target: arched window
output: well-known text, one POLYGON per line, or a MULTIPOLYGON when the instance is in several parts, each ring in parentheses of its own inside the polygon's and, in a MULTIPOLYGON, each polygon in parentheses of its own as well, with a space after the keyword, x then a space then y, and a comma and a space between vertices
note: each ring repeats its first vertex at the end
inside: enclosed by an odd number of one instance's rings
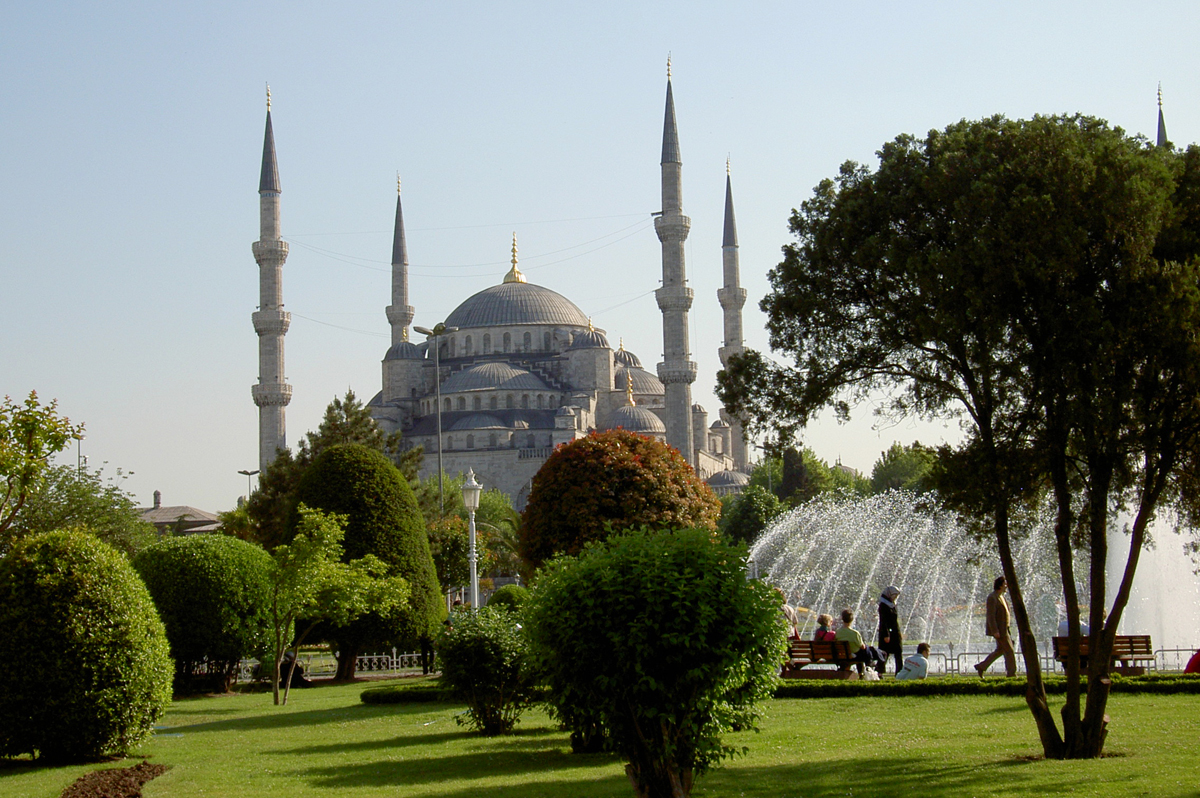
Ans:
POLYGON ((496 448, 498 444, 498 439, 496 433, 491 433, 489 437, 489 447, 496 448))
POLYGON ((535 448, 535 435, 531 433, 527 435, 527 448, 535 448))
POLYGON ((466 437, 466 448, 470 449, 474 449, 474 438, 473 434, 468 434, 466 437))
POLYGON ((528 409, 530 405, 529 395, 525 394, 527 395, 522 395, 522 409, 528 409))
POLYGON ((503 352, 507 353, 511 351, 511 335, 509 332, 505 332, 503 336, 503 352))
POLYGON ((543 332, 543 351, 550 351, 552 347, 552 334, 548 331, 543 332))
POLYGON ((444 398, 444 411, 450 411, 452 408, 451 398, 444 398))
POLYGON ((458 410, 462 411, 466 409, 466 402, 465 397, 460 396, 457 403, 458 405, 458 410))
POLYGON ((454 448, 454 440, 453 436, 446 436, 445 447, 448 451, 449 450, 454 448))
POLYGON ((545 396, 541 394, 537 394, 537 408, 542 410, 545 406, 545 396))
POLYGON ((456 355, 456 337, 451 336, 448 343, 449 347, 449 357, 453 359, 456 355))
POLYGON ((485 333, 483 337, 483 347, 482 351, 485 355, 491 353, 491 338, 490 333, 485 333))
POLYGON ((493 394, 489 400, 489 407, 493 410, 497 409, 498 405, 498 397, 493 394))
POLYGON ((480 396, 474 396, 474 410, 481 410, 482 400, 480 396))
POLYGON ((472 355, 472 336, 466 335, 464 342, 464 356, 468 356, 472 355))
POLYGON ((532 340, 530 332, 525 332, 523 336, 523 351, 528 352, 532 349, 532 340))
POLYGON ((506 408, 510 409, 514 408, 514 397, 511 393, 506 396, 506 408))

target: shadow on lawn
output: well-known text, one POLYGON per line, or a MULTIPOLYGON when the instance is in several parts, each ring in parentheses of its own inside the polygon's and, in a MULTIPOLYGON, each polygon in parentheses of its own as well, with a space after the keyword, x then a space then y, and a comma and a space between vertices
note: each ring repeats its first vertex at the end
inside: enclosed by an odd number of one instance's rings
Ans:
POLYGON ((519 728, 511 734, 500 737, 489 738, 473 734, 464 728, 456 727, 452 719, 447 718, 442 731, 414 734, 383 740, 364 740, 354 742, 304 746, 280 751, 281 754, 292 755, 332 754, 359 751, 399 749, 412 746, 422 746, 456 742, 472 741, 484 746, 493 742, 506 748, 547 749, 547 743, 541 739, 550 736, 564 737, 564 732, 548 727, 523 729, 519 728))
MULTIPOLYGON (((264 712, 252 716, 190 724, 164 726, 163 731, 180 732, 251 731, 315 725, 327 723, 366 720, 383 716, 409 714, 429 714, 431 705, 414 705, 415 708, 380 705, 357 704, 338 708, 296 711, 287 706, 274 707, 269 705, 264 707, 264 712)), ((172 712, 162 719, 170 724, 172 712)), ((247 711, 243 707, 239 712, 247 711)))

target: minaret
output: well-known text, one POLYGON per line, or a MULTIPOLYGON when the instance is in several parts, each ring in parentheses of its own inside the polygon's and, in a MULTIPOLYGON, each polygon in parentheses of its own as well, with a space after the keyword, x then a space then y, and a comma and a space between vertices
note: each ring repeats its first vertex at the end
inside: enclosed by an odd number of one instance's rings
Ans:
MULTIPOLYGON (((731 186, 730 165, 727 159, 727 173, 722 251, 723 269, 723 287, 716 292, 723 311, 724 325, 724 345, 719 350, 719 357, 723 367, 727 369, 731 356, 744 352, 742 325, 742 308, 745 304, 747 293, 740 285, 738 245, 731 186)), ((731 428, 731 454, 738 469, 747 463, 746 447, 742 425, 739 420, 722 408, 719 415, 731 428)))
POLYGON ((670 60, 668 57, 668 75, 661 166, 662 211, 655 219, 655 229, 662 245, 662 286, 655 293, 663 318, 664 361, 657 366, 658 375, 665 387, 665 424, 667 432, 667 444, 677 449, 692 466, 696 465, 691 418, 692 404, 690 387, 696 376, 696 364, 689 359, 688 313, 693 299, 693 291, 686 284, 684 246, 690 227, 690 219, 682 213, 681 163, 671 80, 670 60))
POLYGON ((253 326, 259 338, 259 382, 252 386, 252 396, 259 409, 259 468, 262 472, 275 460, 277 451, 286 447, 285 408, 291 399, 292 387, 285 382, 284 363, 284 337, 290 324, 290 313, 283 311, 282 290, 282 268, 288 254, 288 246, 280 237, 280 187, 270 110, 270 92, 267 88, 267 111, 259 192, 260 196, 260 239, 252 244, 252 249, 260 271, 260 308, 252 314, 253 326))
POLYGON ((400 177, 397 173, 397 199, 395 219, 392 264, 392 304, 386 308, 386 315, 391 327, 391 345, 408 340, 408 328, 414 317, 414 308, 408 304, 409 297, 408 274, 408 259, 402 210, 400 177))
POLYGON ((1169 148, 1170 145, 1168 139, 1162 107, 1162 100, 1161 83, 1159 83, 1157 95, 1158 107, 1158 122, 1156 146, 1162 148, 1169 148))

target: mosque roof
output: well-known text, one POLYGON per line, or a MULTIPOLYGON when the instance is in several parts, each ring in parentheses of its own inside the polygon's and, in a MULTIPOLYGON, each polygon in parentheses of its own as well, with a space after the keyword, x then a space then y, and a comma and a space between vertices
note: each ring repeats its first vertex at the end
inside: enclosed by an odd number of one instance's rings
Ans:
POLYGON ((545 382, 530 372, 503 362, 487 362, 452 374, 441 386, 442 393, 450 393, 496 389, 511 390, 550 390, 545 382))
POLYGON ((552 290, 526 282, 512 281, 489 287, 471 296, 458 306, 444 321, 447 326, 462 329, 509 325, 555 325, 588 327, 588 318, 574 303, 552 290))
MULTIPOLYGON (((500 428, 507 429, 554 430, 554 411, 549 409, 501 409, 485 411, 443 411, 442 416, 442 428, 443 432, 486 429, 496 429, 495 422, 499 422, 500 428), (486 422, 488 426, 467 426, 486 422)), ((412 427, 404 431, 406 438, 421 436, 432 436, 437 434, 436 414, 431 414, 415 419, 412 427)))
POLYGON ((749 484, 750 478, 745 474, 741 472, 729 470, 723 470, 712 475, 706 482, 710 487, 744 487, 749 484))
POLYGON ((610 348, 607 340, 603 333, 598 330, 593 329, 589 329, 578 333, 574 336, 569 349, 605 348, 604 349, 610 348))
POLYGON ((665 395, 665 388, 661 381, 654 375, 640 368, 622 367, 616 370, 614 381, 616 389, 623 391, 627 389, 628 380, 632 380, 634 394, 665 395))
POLYGON ((464 430, 491 429, 502 429, 508 426, 500 419, 494 415, 483 413, 473 413, 454 422, 448 429, 453 431, 464 430))
POLYGON ((384 358, 385 361, 412 359, 421 360, 425 359, 425 348, 410 341, 401 341, 389 348, 384 358))
POLYGON ((614 359, 615 363, 618 367, 622 366, 642 369, 642 364, 639 358, 634 354, 624 349, 622 341, 619 349, 614 354, 614 359))
POLYGON ((651 411, 637 406, 628 405, 617 408, 610 414, 604 425, 604 429, 612 429, 621 428, 631 432, 636 432, 646 434, 666 434, 665 426, 659 417, 651 411))

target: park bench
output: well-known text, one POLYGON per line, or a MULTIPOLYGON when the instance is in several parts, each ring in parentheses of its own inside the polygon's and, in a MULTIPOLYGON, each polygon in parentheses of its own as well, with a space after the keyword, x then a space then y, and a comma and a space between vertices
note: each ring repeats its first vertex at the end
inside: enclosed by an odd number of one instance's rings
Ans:
MULTIPOLYGON (((1134 676, 1144 674, 1146 669, 1144 663, 1155 663, 1156 659, 1152 646, 1150 635, 1139 635, 1121 636, 1115 636, 1112 654, 1112 667, 1124 675, 1134 676)), ((1070 637, 1056 637, 1052 638, 1055 659, 1062 663, 1067 661, 1070 637)), ((1088 656, 1090 652, 1090 638, 1085 636, 1080 638, 1080 655, 1081 669, 1087 667, 1088 656)))
POLYGON ((821 641, 789 639, 788 660, 784 665, 781 674, 782 678, 850 678, 853 672, 849 667, 854 663, 846 641, 821 641), (837 670, 823 669, 812 669, 804 670, 807 666, 816 664, 837 666, 837 670))

